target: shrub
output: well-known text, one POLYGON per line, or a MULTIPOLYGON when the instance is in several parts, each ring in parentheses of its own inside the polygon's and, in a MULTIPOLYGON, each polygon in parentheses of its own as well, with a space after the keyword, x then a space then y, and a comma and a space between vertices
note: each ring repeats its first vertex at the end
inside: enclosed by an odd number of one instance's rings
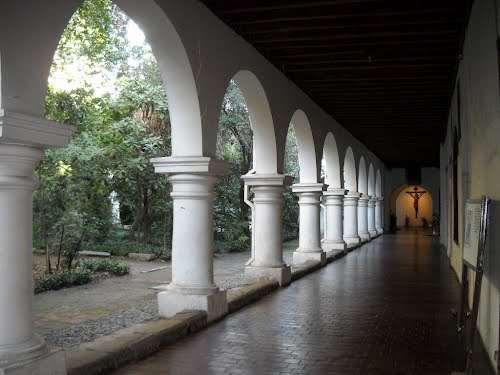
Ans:
POLYGON ((43 278, 39 280, 35 283, 35 292, 36 294, 51 290, 57 290, 73 286, 83 285, 92 282, 92 274, 89 270, 81 269, 75 269, 70 271, 65 271, 47 275, 43 278))
POLYGON ((114 275, 121 276, 129 273, 129 267, 126 262, 113 259, 81 259, 79 262, 79 267, 85 270, 92 272, 108 272, 114 275))
POLYGON ((108 252, 114 256, 126 256, 130 253, 151 253, 155 254, 159 256, 163 255, 164 251, 163 247, 158 245, 147 245, 130 242, 112 241, 108 241, 101 244, 87 244, 84 248, 88 250, 104 252, 108 252))
POLYGON ((217 250, 221 252, 241 252, 249 250, 251 245, 250 235, 248 227, 248 223, 244 221, 237 221, 232 223, 226 223, 228 224, 217 236, 217 250))

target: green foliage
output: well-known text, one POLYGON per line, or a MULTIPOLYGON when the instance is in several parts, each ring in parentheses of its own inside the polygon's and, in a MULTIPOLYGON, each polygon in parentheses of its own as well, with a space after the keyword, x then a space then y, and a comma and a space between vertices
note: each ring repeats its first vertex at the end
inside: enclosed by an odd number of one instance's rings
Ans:
MULTIPOLYGON (((46 100, 46 114, 49 119, 74 125, 77 130, 67 148, 46 151, 45 159, 36 171, 41 184, 34 197, 34 241, 36 246, 57 255, 56 270, 71 269, 76 255, 82 249, 107 251, 114 255, 126 255, 131 252, 146 252, 169 256, 172 237, 173 205, 169 192, 171 188, 166 178, 155 173, 149 159, 171 154, 171 135, 167 96, 158 66, 149 47, 145 45, 130 45, 127 40, 127 17, 109 0, 86 0, 71 20, 60 42, 50 74, 60 77, 62 72, 76 70, 79 76, 71 78, 81 85, 68 85, 69 89, 50 85, 46 100), (111 193, 116 194, 120 207, 121 223, 128 229, 114 226, 110 198, 111 193), (94 83, 100 79, 104 81, 103 85, 113 89, 101 90, 94 83)), ((230 82, 222 107, 217 144, 217 156, 229 162, 231 173, 219 180, 215 188, 214 230, 217 248, 222 251, 244 251, 250 249, 249 210, 244 201, 242 176, 252 168, 252 132, 245 100, 235 82, 230 82)), ((296 197, 288 191, 285 195, 284 220, 286 237, 294 237, 297 231, 298 211, 296 197)), ((298 177, 297 144, 292 131, 287 140, 285 171, 298 177)))
POLYGON ((108 240, 102 243, 92 243, 85 246, 86 249, 94 251, 109 252, 113 256, 128 256, 129 253, 145 253, 154 254, 158 256, 170 256, 170 251, 166 254, 163 246, 156 245, 152 244, 142 244, 133 242, 125 241, 112 241, 108 240))
MULTIPOLYGON (((297 196, 289 189, 285 190, 284 197, 283 215, 284 237, 285 240, 293 239, 298 237, 299 223, 299 209, 297 196)), ((298 144, 293 126, 290 126, 288 132, 286 142, 285 155, 284 170, 285 174, 293 177, 295 183, 299 183, 298 144)))
POLYGON ((94 273, 97 272, 108 272, 112 274, 117 276, 121 276, 125 275, 129 273, 129 267, 126 262, 114 259, 94 259, 87 258, 79 260, 78 265, 81 269, 89 271, 94 273))
POLYGON ((68 271, 58 272, 60 273, 47 274, 43 279, 39 280, 35 283, 35 294, 36 294, 51 290, 58 290, 64 288, 86 284, 92 282, 92 274, 89 270, 79 269, 73 269, 75 270, 68 271))
POLYGON ((235 82, 231 81, 225 95, 221 112, 217 142, 217 156, 229 163, 230 169, 228 175, 220 179, 215 188, 215 205, 214 214, 216 230, 216 247, 218 251, 228 252, 250 250, 251 240, 249 225, 249 210, 244 201, 244 185, 240 177, 251 169, 252 161, 252 135, 247 108, 242 94, 235 82))
POLYGON ((123 59, 123 52, 126 44, 125 37, 125 15, 118 10, 113 4, 111 0, 86 0, 82 4, 72 18, 67 26, 59 44, 55 59, 56 64, 66 65, 78 58, 86 58, 92 66, 96 66, 103 65, 107 68, 118 60, 123 59))

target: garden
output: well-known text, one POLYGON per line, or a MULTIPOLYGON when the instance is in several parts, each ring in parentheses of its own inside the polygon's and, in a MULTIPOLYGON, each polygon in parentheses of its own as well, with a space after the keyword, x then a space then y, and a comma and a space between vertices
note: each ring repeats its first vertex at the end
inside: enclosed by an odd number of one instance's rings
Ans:
MULTIPOLYGON (((172 236, 172 204, 168 179, 155 173, 149 159, 171 154, 171 139, 167 92, 151 49, 137 25, 109 0, 86 0, 74 15, 64 33, 54 57, 46 100, 46 118, 75 126, 75 132, 70 144, 64 148, 47 150, 36 172, 40 184, 34 195, 34 276, 36 293, 99 281, 103 278, 124 276, 129 272, 127 256, 131 253, 151 254, 151 259, 170 260, 172 236), (85 251, 109 253, 109 258, 88 258, 81 255, 85 251)), ((217 253, 250 252, 249 208, 244 203, 244 187, 240 177, 252 168, 252 132, 244 98, 236 84, 230 82, 222 105, 217 142, 217 157, 230 163, 230 172, 216 183, 214 209, 214 234, 217 253)), ((298 232, 298 207, 296 197, 288 190, 284 196, 284 239, 296 239, 298 232)), ((292 127, 287 136, 285 173, 298 177, 297 143, 292 127)))

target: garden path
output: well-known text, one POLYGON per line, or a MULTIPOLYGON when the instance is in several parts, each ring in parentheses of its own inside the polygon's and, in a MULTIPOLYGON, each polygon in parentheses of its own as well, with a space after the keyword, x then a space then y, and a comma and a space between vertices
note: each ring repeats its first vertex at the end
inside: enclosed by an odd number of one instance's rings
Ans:
MULTIPOLYGON (((160 284, 169 283, 171 279, 171 263, 158 261, 144 262, 127 260, 130 266, 130 274, 122 277, 112 277, 81 286, 38 294, 34 298, 35 322, 35 329, 37 333, 45 338, 49 344, 60 347, 67 348, 73 347, 83 342, 92 341, 101 336, 108 335, 118 330, 144 321, 158 318, 156 295, 158 291, 152 288, 160 284), (158 267, 168 267, 163 270, 145 273, 140 272, 154 269, 158 267)), ((214 264, 215 281, 219 287, 226 289, 234 288, 244 284, 243 274, 245 262, 249 259, 249 252, 219 254, 215 257, 214 264)), ((287 263, 291 262, 292 252, 297 248, 297 241, 291 241, 284 244, 284 256, 287 263)))

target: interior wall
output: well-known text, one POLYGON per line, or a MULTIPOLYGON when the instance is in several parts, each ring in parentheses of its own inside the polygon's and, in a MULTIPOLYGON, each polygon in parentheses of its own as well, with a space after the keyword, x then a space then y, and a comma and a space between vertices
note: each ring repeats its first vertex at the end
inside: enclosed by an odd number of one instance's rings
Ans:
POLYGON ((485 272, 483 280, 478 323, 479 331, 492 363, 495 363, 495 353, 498 349, 499 335, 500 243, 500 234, 496 229, 500 225, 498 203, 500 199, 500 156, 498 139, 500 139, 500 86, 498 70, 497 37, 497 5, 495 0, 476 0, 473 6, 465 40, 463 58, 460 64, 455 91, 449 116, 449 121, 446 139, 441 148, 441 181, 446 182, 446 194, 442 195, 441 206, 447 210, 441 229, 442 243, 447 245, 451 266, 461 279, 464 215, 464 205, 467 199, 477 199, 487 194, 494 202, 490 225, 485 272), (453 136, 455 132, 459 133, 457 187, 458 211, 458 241, 454 239, 453 178, 453 136))
MULTIPOLYGON (((389 231, 391 212, 396 213, 395 202, 397 198, 397 194, 394 198, 393 194, 396 190, 402 188, 408 184, 406 176, 406 170, 403 168, 395 168, 387 170, 386 174, 384 191, 386 192, 385 201, 385 214, 384 229, 389 231)), ((434 200, 430 217, 435 213, 440 215, 439 195, 440 189, 440 169, 433 167, 425 167, 421 169, 421 186, 424 186, 434 200)))
POLYGON ((395 205, 395 214, 397 218, 397 227, 405 227, 407 218, 408 218, 408 223, 410 227, 422 227, 424 222, 423 219, 427 220, 427 225, 432 224, 433 204, 432 194, 425 187, 418 185, 410 185, 405 188, 397 195, 395 205), (414 187, 417 187, 418 191, 425 191, 418 201, 418 217, 415 217, 414 198, 407 193, 414 193, 414 187))

